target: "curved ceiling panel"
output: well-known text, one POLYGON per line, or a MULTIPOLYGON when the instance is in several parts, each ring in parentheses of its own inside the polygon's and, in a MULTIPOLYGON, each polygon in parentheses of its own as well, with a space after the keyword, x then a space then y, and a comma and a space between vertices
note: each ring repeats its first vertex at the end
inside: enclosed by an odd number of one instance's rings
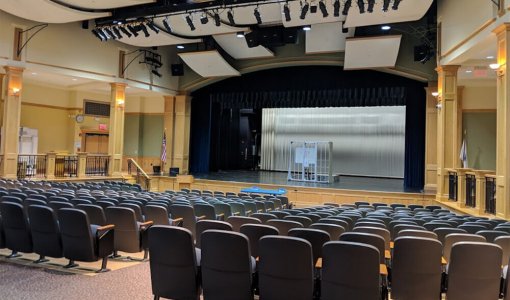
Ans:
POLYGON ((261 58, 274 57, 274 53, 269 50, 263 46, 251 47, 253 48, 248 47, 245 37, 240 38, 235 35, 237 34, 225 34, 223 35, 217 35, 213 36, 216 42, 231 56, 236 59, 261 58))
POLYGON ((33 21, 47 23, 65 23, 91 19, 110 16, 110 13, 97 13, 85 12, 73 9, 60 5, 48 0, 2 0, 0 3, 0 9, 16 16, 33 21))
POLYGON ((59 2, 73 6, 82 8, 91 9, 108 9, 115 8, 124 7, 143 4, 152 3, 156 2, 156 0, 59 0, 59 2))
MULTIPOLYGON (((246 31, 248 28, 242 28, 234 27, 220 22, 220 26, 216 26, 214 18, 210 15, 202 12, 196 12, 189 14, 171 15, 166 19, 173 32, 178 35, 185 36, 195 37, 219 34, 231 33, 241 31, 246 31), (191 21, 195 29, 193 31, 187 21, 188 16, 191 21), (202 18, 207 18, 207 23, 203 24, 202 18)), ((153 20, 159 27, 164 28, 163 21, 166 18, 157 18, 153 20)))
POLYGON ((169 34, 165 32, 161 31, 157 34, 149 30, 150 36, 148 37, 144 36, 143 32, 139 32, 138 36, 125 37, 119 41, 127 44, 139 47, 147 47, 158 46, 173 45, 193 43, 201 42, 201 39, 188 39, 182 38, 169 34))
POLYGON ((372 25, 394 23, 419 20, 423 17, 433 2, 433 0, 421 0, 419 1, 401 1, 397 10, 393 10, 390 6, 385 13, 382 9, 382 1, 378 1, 376 2, 372 13, 364 12, 366 13, 361 14, 357 5, 354 2, 348 13, 345 24, 346 27, 355 27, 372 25))
POLYGON ((229 64, 225 60, 219 53, 217 50, 213 50, 209 51, 196 52, 182 53, 178 54, 184 62, 194 71, 198 74, 203 77, 213 77, 234 76, 238 76, 241 74, 229 64))
POLYGON ((344 67, 345 70, 376 68, 392 68, 395 66, 400 46, 401 39, 401 35, 391 35, 387 36, 381 36, 357 38, 353 38, 347 39, 346 43, 344 67))
MULTIPOLYGON (((338 17, 334 17, 333 1, 324 1, 325 6, 327 15, 325 18, 322 12, 318 7, 317 2, 313 2, 304 16, 306 18, 302 19, 300 18, 302 11, 301 5, 299 1, 293 1, 288 3, 291 20, 286 22, 284 14, 283 17, 283 25, 286 27, 291 27, 307 25, 323 23, 337 22, 345 20, 345 16, 340 13, 338 17), (312 13, 312 6, 315 6, 315 13, 312 13)), ((285 4, 281 2, 281 11, 283 11, 283 7, 285 4)))

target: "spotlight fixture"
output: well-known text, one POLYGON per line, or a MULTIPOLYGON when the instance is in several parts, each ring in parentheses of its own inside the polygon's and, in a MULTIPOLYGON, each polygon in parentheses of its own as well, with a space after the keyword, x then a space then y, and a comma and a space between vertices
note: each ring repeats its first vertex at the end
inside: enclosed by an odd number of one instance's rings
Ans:
POLYGON ((143 32, 145 36, 145 37, 149 37, 150 35, 145 24, 142 24, 142 22, 139 26, 140 28, 143 32))
POLYGON ((310 31, 311 30, 311 26, 310 25, 306 25, 301 28, 305 31, 310 31))
POLYGON ((254 15, 257 21, 257 24, 262 24, 262 21, 260 13, 258 8, 257 6, 254 10, 254 15))
POLYGON ((301 3, 301 10, 300 19, 305 19, 307 13, 309 9, 309 5, 307 1, 305 1, 303 5, 303 3, 301 3))
POLYGON ((206 24, 210 21, 209 20, 205 12, 204 13, 200 19, 201 24, 206 24))
POLYGON ((373 11, 373 9, 375 5, 375 0, 368 0, 367 12, 372 13, 373 11))
POLYGON ((342 15, 347 15, 350 8, 352 4, 352 0, 346 0, 344 4, 344 9, 343 7, 342 15))
POLYGON ((154 23, 153 20, 150 20, 147 24, 148 27, 157 34, 158 34, 160 30, 157 27, 154 23))
POLYGON ((230 25, 234 26, 235 24, 235 22, 232 7, 227 13, 227 17, 229 21, 230 25))
POLYGON ((322 14, 324 18, 328 17, 328 15, 329 15, 325 4, 323 0, 321 0, 319 3, 319 9, 320 9, 322 14))
POLYGON ((289 3, 285 3, 283 9, 284 14, 286 22, 290 22, 291 20, 290 10, 288 4, 289 3))
POLYGON ((131 25, 127 25, 128 30, 136 37, 138 36, 138 30, 134 27, 131 25))
POLYGON ((96 37, 102 41, 106 41, 108 39, 104 36, 103 36, 102 32, 98 30, 94 29, 91 30, 91 31, 96 37))
POLYGON ((382 10, 385 12, 387 12, 389 7, 390 1, 391 0, 383 0, 383 6, 382 10))
POLYGON ((335 2, 333 4, 334 11, 334 15, 335 17, 339 17, 340 11, 340 2, 339 0, 335 0, 335 2))
POLYGON ((162 76, 158 71, 154 69, 154 70, 151 71, 151 73, 159 77, 163 77, 162 76))
POLYGON ((168 33, 172 32, 172 30, 168 21, 168 17, 166 17, 162 22, 167 32, 170 32, 168 33))
POLYGON ((360 14, 366 13, 365 12, 365 5, 363 0, 357 0, 357 4, 359 9, 360 14))
POLYGON ((123 33, 129 38, 133 35, 124 27, 119 27, 121 32, 123 33))
POLYGON ((244 38, 245 37, 244 32, 240 31, 241 32, 237 32, 236 37, 239 38, 244 38))
POLYGON ((393 10, 398 10, 399 5, 401 1, 402 0, 394 0, 392 7, 393 10))
POLYGON ((187 15, 185 18, 187 23, 190 28, 191 31, 194 31, 196 29, 193 23, 192 19, 190 15, 187 15))
POLYGON ((122 39, 123 37, 120 32, 118 28, 116 27, 112 27, 112 29, 114 33, 117 37, 118 39, 122 39))
POLYGON ((108 28, 104 28, 104 32, 106 32, 108 36, 114 39, 115 40, 117 39, 116 35, 108 28))
POLYGON ((345 27, 345 21, 342 21, 342 33, 348 33, 348 29, 349 28, 345 27))
POLYGON ((218 28, 221 24, 221 22, 219 14, 216 11, 213 16, 216 27, 217 26, 218 28))

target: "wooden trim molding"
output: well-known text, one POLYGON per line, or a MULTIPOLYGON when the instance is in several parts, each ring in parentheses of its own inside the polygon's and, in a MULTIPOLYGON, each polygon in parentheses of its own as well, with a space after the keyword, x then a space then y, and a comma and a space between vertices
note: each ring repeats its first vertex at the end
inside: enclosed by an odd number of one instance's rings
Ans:
POLYGON ((115 75, 102 73, 84 70, 82 69, 71 68, 62 66, 44 63, 40 62, 30 61, 27 60, 26 62, 28 63, 45 66, 58 68, 72 71, 76 71, 85 73, 103 76, 115 78, 117 77, 115 75))
POLYGON ((465 38, 458 43, 443 54, 440 56, 440 60, 457 50, 478 34, 496 21, 496 18, 493 18, 487 21, 465 38))

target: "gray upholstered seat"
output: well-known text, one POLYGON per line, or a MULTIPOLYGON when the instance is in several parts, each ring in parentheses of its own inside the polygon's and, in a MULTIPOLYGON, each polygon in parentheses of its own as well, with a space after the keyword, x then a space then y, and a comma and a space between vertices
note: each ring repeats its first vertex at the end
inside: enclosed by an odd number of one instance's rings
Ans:
POLYGON ((7 258, 11 258, 19 256, 18 252, 32 253, 33 248, 32 238, 27 216, 21 204, 6 201, 0 203, 0 213, 2 217, 4 236, 5 234, 5 247, 13 251, 7 258))
POLYGON ((171 214, 173 219, 182 218, 182 227, 188 229, 192 234, 195 239, 196 237, 195 235, 196 231, 196 225, 197 219, 194 212, 194 208, 193 207, 189 205, 174 204, 170 206, 170 212, 171 214))
POLYGON ((80 209, 86 212, 89 219, 90 224, 94 224, 96 225, 103 226, 107 224, 106 219, 106 217, 103 209, 101 206, 90 204, 81 204, 76 206, 77 209, 80 209))
MULTIPOLYGON (((250 254, 249 240, 245 235, 235 232, 209 229, 202 233, 201 239, 202 251, 201 270, 204 299, 213 300, 248 300, 253 299, 252 286, 252 274, 254 270, 254 260, 250 254)), ((197 225, 201 222, 200 220, 197 225)))
POLYGON ((200 296, 199 274, 197 267, 197 261, 192 234, 188 229, 173 226, 155 225, 149 229, 149 234, 150 267, 152 290, 156 300, 162 297, 170 299, 189 299, 198 300, 200 296))
POLYGON ((251 217, 259 219, 263 224, 267 224, 268 221, 273 219, 277 219, 279 218, 275 215, 268 213, 260 213, 256 212, 258 213, 253 213, 249 216, 251 217))
POLYGON ((145 211, 145 219, 148 221, 152 221, 154 225, 172 225, 172 221, 169 217, 168 211, 165 207, 158 205, 147 205, 144 207, 145 211))
POLYGON ((57 258, 63 257, 63 250, 60 230, 56 215, 52 209, 45 205, 30 205, 28 208, 28 214, 31 226, 30 226, 33 244, 33 251, 41 256, 36 262, 37 263, 48 261, 45 257, 46 256, 57 258))
POLYGON ((479 235, 473 234, 466 234, 452 233, 454 234, 450 234, 445 237, 445 241, 443 245, 443 255, 449 263, 450 259, 451 250, 454 244, 460 242, 486 242, 486 241, 485 237, 479 235))
POLYGON ((458 242, 453 245, 451 252, 451 256, 448 273, 448 287, 446 295, 448 300, 468 300, 491 299, 498 299, 499 297, 501 270, 502 249, 495 244, 475 242, 458 242))
POLYGON ((290 229, 297 228, 303 228, 303 226, 301 223, 294 221, 283 220, 277 219, 272 219, 267 222, 267 225, 273 226, 277 228, 279 230, 279 234, 283 236, 287 236, 290 229))
POLYGON ((304 228, 308 228, 312 223, 312 221, 310 218, 303 216, 287 216, 283 218, 285 219, 283 220, 287 220, 294 221, 298 222, 302 224, 304 228))
POLYGON ((269 235, 274 235, 278 236, 279 232, 277 228, 272 226, 259 224, 245 224, 241 226, 239 231, 244 234, 248 237, 250 241, 250 245, 251 255, 255 257, 259 257, 259 241, 261 237, 269 235))
POLYGON ((196 225, 196 247, 201 248, 201 235, 204 231, 213 229, 217 230, 232 231, 232 225, 228 223, 223 221, 211 220, 199 220, 196 225))
POLYGON ((263 236, 259 242, 259 282, 260 298, 266 300, 279 300, 283 299, 304 300, 310 300, 313 296, 313 276, 312 249, 310 243, 303 239, 284 236, 263 236))
POLYGON ((333 240, 338 240, 341 234, 345 232, 346 230, 345 228, 339 225, 326 223, 314 223, 308 228, 315 229, 324 230, 330 234, 330 239, 333 240))
POLYGON ((340 241, 360 243, 371 245, 375 247, 379 252, 379 260, 380 264, 385 264, 385 242, 384 238, 379 235, 369 233, 355 232, 345 232, 340 237, 340 241))
POLYGON ((214 206, 206 203, 197 203, 193 205, 194 210, 197 217, 201 217, 205 219, 211 220, 215 220, 218 218, 217 217, 214 206))
POLYGON ((365 300, 380 299, 381 293, 379 274, 379 251, 371 245, 351 242, 337 241, 332 241, 325 244, 323 250, 323 262, 321 286, 321 299, 326 300, 346 299, 347 300, 365 300))
POLYGON ((390 250, 390 241, 391 243, 390 233, 387 229, 383 229, 374 227, 358 227, 353 229, 354 232, 360 232, 376 234, 384 238, 385 242, 385 250, 390 250))
POLYGON ((322 248, 325 243, 330 241, 330 235, 325 231, 319 229, 301 228, 293 228, 288 231, 288 236, 300 238, 307 240, 311 244, 312 248, 312 252, 314 267, 318 259, 322 257, 322 248))
POLYGON ((502 236, 510 236, 510 234, 504 231, 492 230, 482 230, 475 233, 478 235, 480 235, 485 237, 487 242, 492 243, 493 243, 496 238, 502 236))
POLYGON ((457 228, 441 227, 437 228, 432 231, 437 234, 439 242, 440 241, 444 246, 445 241, 445 237, 449 234, 456 233, 467 233, 465 230, 457 228))
POLYGON ((262 222, 258 219, 253 217, 237 216, 232 216, 226 219, 226 220, 232 227, 233 231, 239 232, 241 226, 245 224, 262 224, 262 222))
POLYGON ((396 237, 407 236, 423 237, 427 238, 438 239, 438 237, 436 233, 424 230, 406 229, 399 231, 398 236, 396 237))

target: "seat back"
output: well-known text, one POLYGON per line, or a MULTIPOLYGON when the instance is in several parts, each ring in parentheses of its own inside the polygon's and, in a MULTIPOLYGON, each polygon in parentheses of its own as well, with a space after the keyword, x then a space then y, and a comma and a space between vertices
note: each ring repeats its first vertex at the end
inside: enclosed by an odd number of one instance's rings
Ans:
POLYGON ((173 226, 157 225, 151 227, 148 231, 148 240, 150 256, 150 267, 152 290, 155 296, 173 299, 198 299, 200 295, 200 291, 195 252, 192 233, 188 229, 173 226))
POLYGON ((308 228, 312 223, 312 221, 310 218, 303 216, 296 216, 290 215, 292 216, 287 216, 282 219, 286 220, 295 221, 300 223, 302 224, 304 228, 308 228))
POLYGON ((253 213, 249 216, 251 217, 259 219, 262 223, 263 224, 267 224, 268 221, 273 219, 277 219, 279 218, 275 215, 267 213, 253 213))
POLYGON ((406 236, 424 237, 427 238, 438 239, 438 237, 436 233, 424 230, 406 229, 399 231, 399 232, 397 237, 406 236))
POLYGON ((88 204, 81 204, 76 206, 77 209, 80 209, 86 212, 90 223, 93 224, 102 226, 107 224, 106 222, 106 218, 105 213, 102 207, 98 205, 88 204))
POLYGON ((322 223, 314 223, 308 228, 313 229, 317 229, 325 231, 329 233, 330 237, 331 240, 334 241, 338 240, 341 234, 345 232, 346 230, 345 228, 339 225, 334 224, 322 223))
POLYGON ((217 230, 232 231, 232 226, 228 223, 223 221, 211 220, 199 220, 196 225, 196 247, 201 248, 201 235, 204 231, 209 230, 213 230, 211 229, 217 230))
POLYGON ((244 204, 239 202, 232 202, 228 204, 231 206, 232 214, 238 216, 246 216, 246 209, 244 204))
POLYGON ((464 223, 464 224, 458 226, 458 228, 466 230, 466 231, 471 234, 475 234, 479 231, 488 229, 486 228, 488 227, 478 224, 468 224, 464 223))
POLYGON ((445 241, 443 245, 443 255, 447 261, 449 261, 452 247, 455 243, 462 242, 486 242, 486 241, 485 237, 479 235, 473 234, 468 234, 470 233, 465 234, 453 233, 454 234, 450 234, 445 237, 445 241))
POLYGON ((325 300, 344 299, 368 300, 375 299, 380 299, 379 266, 379 258, 380 254, 377 248, 367 244, 342 241, 333 241, 325 244, 323 251, 323 262, 321 288, 321 299, 325 300))
POLYGON ((467 233, 465 230, 457 228, 440 227, 433 230, 433 232, 437 234, 439 242, 440 241, 444 246, 445 242, 445 238, 448 234, 457 233, 467 233))
POLYGON ((59 225, 61 232, 64 257, 72 260, 85 261, 97 261, 97 256, 96 247, 94 242, 95 238, 93 235, 87 214, 82 210, 71 208, 61 208, 58 214, 59 225))
POLYGON ((140 229, 134 212, 131 208, 125 207, 108 207, 105 211, 107 223, 115 225, 114 244, 114 251, 122 251, 132 253, 140 252, 142 250, 140 229))
POLYGON ((303 239, 284 236, 264 236, 259 241, 259 287, 260 298, 269 300, 278 299, 308 300, 313 298, 313 277, 312 248, 310 243, 303 239))
POLYGON ((360 232, 376 234, 384 238, 385 242, 385 250, 390 250, 390 241, 391 243, 390 233, 387 229, 383 229, 374 227, 358 227, 353 229, 354 232, 360 232))
POLYGON ((12 202, 5 201, 0 203, 0 214, 2 217, 4 236, 5 234, 5 246, 15 252, 22 252, 29 253, 33 251, 33 246, 30 228, 27 216, 21 204, 12 202))
POLYGON ((171 225, 167 209, 165 207, 158 205, 146 205, 145 208, 145 217, 147 221, 153 221, 154 226, 155 225, 171 225))
POLYGON ((311 244, 312 248, 313 263, 316 264, 318 259, 322 256, 322 248, 325 243, 330 241, 330 235, 325 231, 317 229, 303 228, 293 228, 288 231, 288 236, 300 238, 307 240, 311 244))
POLYGON ((267 222, 267 225, 273 226, 277 228, 281 236, 287 236, 290 229, 297 228, 303 228, 303 226, 301 223, 294 221, 283 220, 277 219, 272 219, 267 222))
POLYGON ((193 206, 195 213, 196 216, 199 217, 205 216, 205 219, 212 220, 216 220, 216 216, 215 207, 212 205, 205 203, 197 203, 193 205, 193 206))
POLYGON ((452 248, 448 271, 448 287, 446 295, 447 299, 451 300, 492 299, 498 299, 500 286, 502 252, 501 248, 495 244, 474 242, 459 242, 454 244, 452 248))
POLYGON ((503 266, 508 265, 510 258, 510 236, 502 236, 495 238, 494 243, 502 248, 502 261, 501 265, 503 266))
POLYGON ((496 238, 502 236, 510 236, 510 234, 504 231, 492 230, 482 230, 475 233, 484 237, 485 237, 486 241, 492 243, 493 243, 496 238))
POLYGON ((225 203, 217 202, 213 204, 215 209, 216 215, 223 215, 223 219, 225 220, 229 217, 232 216, 232 211, 231 206, 225 203))
POLYGON ((442 272, 441 261, 441 243, 434 239, 418 237, 406 237, 398 237, 394 242, 395 243, 392 261, 392 297, 396 299, 439 299, 441 290, 441 276, 442 272))
POLYGON ((232 217, 228 217, 226 221, 232 226, 232 230, 238 232, 239 232, 241 226, 245 224, 262 224, 262 222, 258 219, 253 217, 235 216, 230 216, 232 217))
POLYGON ((135 215, 136 221, 141 222, 145 221, 144 220, 142 212, 141 205, 140 205, 133 203, 124 203, 124 202, 120 204, 119 207, 123 207, 131 209, 134 213, 135 215))
POLYGON ((378 235, 369 233, 355 232, 345 232, 340 237, 340 241, 359 243, 367 244, 373 246, 378 250, 379 254, 379 264, 385 264, 385 243, 384 238, 378 235))
POLYGON ((261 237, 269 235, 273 235, 278 236, 279 232, 277 228, 272 226, 259 224, 245 224, 241 226, 239 232, 247 236, 250 242, 250 251, 252 256, 257 257, 259 256, 259 241, 261 237))
POLYGON ((51 208, 45 205, 30 205, 28 208, 28 213, 33 244, 33 248, 34 252, 40 255, 58 258, 63 256, 62 240, 60 230, 56 216, 51 208))
POLYGON ((170 212, 172 216, 173 219, 179 218, 183 218, 183 222, 182 227, 183 227, 189 230, 192 234, 195 239, 196 235, 196 218, 193 207, 189 205, 174 204, 170 206, 170 212))
MULTIPOLYGON (((205 299, 216 300, 249 300, 253 299, 251 284, 252 269, 249 242, 248 238, 244 235, 236 232, 229 232, 220 230, 208 229, 201 236, 201 263, 202 285, 205 299)), ((203 221, 198 221, 197 227, 203 221)))

